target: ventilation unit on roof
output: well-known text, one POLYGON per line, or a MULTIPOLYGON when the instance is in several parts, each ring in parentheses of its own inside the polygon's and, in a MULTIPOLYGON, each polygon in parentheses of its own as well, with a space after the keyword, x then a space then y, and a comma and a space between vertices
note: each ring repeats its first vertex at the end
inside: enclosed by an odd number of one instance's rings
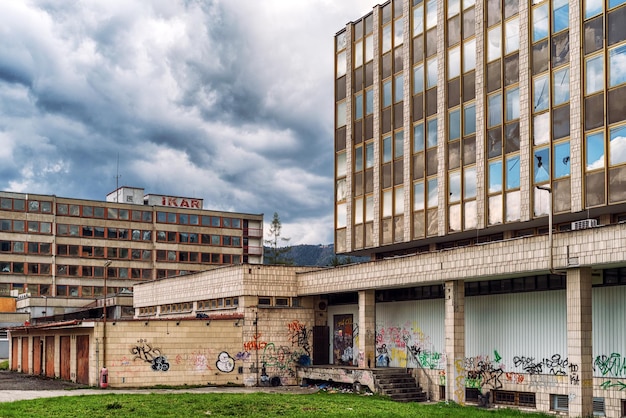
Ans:
POLYGON ((573 222, 572 221, 571 228, 573 230, 579 230, 597 227, 597 220, 595 219, 583 219, 585 220, 581 220, 573 222))

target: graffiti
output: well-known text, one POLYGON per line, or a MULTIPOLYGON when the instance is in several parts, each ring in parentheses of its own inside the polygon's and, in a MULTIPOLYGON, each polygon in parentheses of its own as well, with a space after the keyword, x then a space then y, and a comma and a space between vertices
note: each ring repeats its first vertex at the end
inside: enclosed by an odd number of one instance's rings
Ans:
POLYGON ((476 388, 480 390, 487 388, 495 390, 500 389, 504 386, 500 380, 504 372, 500 365, 496 365, 490 361, 488 356, 485 357, 479 356, 478 357, 468 358, 465 359, 465 367, 467 375, 467 382, 472 385, 466 387, 476 388))
POLYGON ((296 346, 302 349, 310 357, 310 345, 309 341, 311 336, 309 331, 305 325, 296 320, 288 324, 289 336, 292 346, 296 346))
POLYGON ((528 381, 527 382, 530 388, 543 389, 557 387, 557 386, 567 384, 567 377, 562 375, 543 375, 535 374, 527 377, 528 381))
POLYGON ((578 365, 574 364, 570 364, 569 366, 570 376, 570 384, 575 385, 579 385, 580 383, 580 378, 578 374, 578 365))
POLYGON ((626 382, 620 381, 612 381, 608 380, 604 382, 599 386, 603 389, 608 390, 613 388, 617 388, 620 391, 626 390, 626 382))
POLYGON ((506 372, 504 375, 507 381, 516 384, 522 384, 524 381, 524 375, 522 374, 511 372, 506 372))
POLYGON ((260 333, 258 334, 253 335, 253 339, 243 344, 244 351, 248 351, 261 350, 265 349, 268 343, 264 341, 260 341, 261 335, 260 333))
POLYGON ((626 358, 622 358, 621 354, 613 353, 608 356, 604 355, 600 355, 595 358, 593 366, 594 367, 594 371, 597 370, 604 376, 622 377, 626 375, 626 358))
POLYGON ((565 376, 567 374, 568 362, 568 358, 562 358, 560 354, 555 354, 549 358, 545 358, 540 361, 535 361, 534 357, 515 356, 513 360, 515 367, 519 367, 527 373, 532 375, 541 374, 550 374, 558 376, 561 375, 565 376))
POLYGON ((494 349, 494 361, 497 363, 501 361, 502 359, 502 358, 496 349, 495 351, 494 349))
POLYGON ((376 366, 379 367, 389 367, 389 362, 390 364, 391 359, 388 352, 386 344, 384 344, 380 347, 377 347, 376 366))
POLYGON ((340 315, 334 315, 333 320, 333 360, 334 364, 349 365, 353 365, 353 354, 354 340, 353 327, 354 323, 352 314, 344 314, 340 315))
POLYGON ((226 352, 222 351, 218 356, 218 360, 216 362, 216 366, 218 370, 225 373, 229 373, 234 370, 235 360, 226 352))
POLYGON ((235 357, 236 360, 245 361, 249 359, 251 355, 248 351, 244 351, 242 352, 238 352, 235 357))
POLYGON ((161 371, 165 372, 169 370, 170 366, 165 356, 163 356, 158 348, 154 348, 143 339, 139 339, 137 345, 130 350, 134 356, 133 361, 138 359, 151 364, 152 371, 161 371))
POLYGON ((433 369, 438 368, 442 359, 441 353, 424 350, 420 347, 415 345, 411 345, 413 346, 408 347, 409 351, 416 360, 418 361, 422 368, 433 369))
POLYGON ((454 361, 456 374, 455 383, 454 397, 456 402, 461 405, 464 405, 465 401, 465 378, 464 359, 457 359, 454 361))
POLYGON ((292 352, 287 346, 276 347, 274 343, 268 343, 264 350, 261 361, 263 368, 274 368, 275 373, 292 377, 295 377, 295 369, 294 365, 298 362, 300 357, 303 353, 292 352))

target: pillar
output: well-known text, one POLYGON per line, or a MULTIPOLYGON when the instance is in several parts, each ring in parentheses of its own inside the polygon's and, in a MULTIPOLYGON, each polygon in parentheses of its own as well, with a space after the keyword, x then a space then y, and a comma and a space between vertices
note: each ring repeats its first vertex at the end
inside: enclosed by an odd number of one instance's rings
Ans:
POLYGON ((585 417, 593 415, 593 366, 592 343, 592 280, 591 269, 586 267, 567 270, 567 343, 569 370, 569 401, 568 408, 570 417, 585 417))
POLYGON ((464 305, 464 281, 458 280, 456 281, 449 281, 445 283, 445 338, 446 360, 446 398, 460 404, 465 404, 465 328, 464 305))
POLYGON ((376 328, 376 317, 375 294, 375 290, 364 290, 359 292, 359 308, 358 361, 358 368, 366 368, 375 367, 376 361, 376 346, 375 342, 376 328))

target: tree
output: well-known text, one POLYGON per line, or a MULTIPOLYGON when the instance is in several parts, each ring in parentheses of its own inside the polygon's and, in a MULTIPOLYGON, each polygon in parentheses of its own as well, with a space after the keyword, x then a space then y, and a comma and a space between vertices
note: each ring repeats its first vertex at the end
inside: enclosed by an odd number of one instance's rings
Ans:
POLYGON ((281 237, 282 224, 279 217, 278 213, 274 212, 272 221, 269 230, 269 239, 264 240, 268 249, 265 256, 265 264, 274 265, 293 265, 293 260, 286 255, 291 252, 291 247, 285 244, 289 242, 290 238, 281 237), (284 244, 281 246, 278 244, 284 244))

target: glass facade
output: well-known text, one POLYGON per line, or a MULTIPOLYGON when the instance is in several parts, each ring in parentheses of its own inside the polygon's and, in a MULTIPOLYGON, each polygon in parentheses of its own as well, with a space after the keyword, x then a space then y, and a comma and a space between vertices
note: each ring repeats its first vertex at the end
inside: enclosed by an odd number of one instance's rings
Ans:
POLYGON ((416 248, 450 234, 449 242, 477 231, 493 228, 521 229, 520 223, 545 217, 551 209, 555 215, 580 212, 594 207, 616 205, 615 211, 625 211, 626 193, 626 67, 626 11, 626 1, 583 0, 582 4, 573 0, 533 0, 527 3, 516 0, 390 0, 336 34, 335 138, 337 195, 336 204, 336 247, 338 252, 382 253, 399 243, 416 248), (572 38, 579 39, 582 47, 569 51, 572 38), (550 188, 549 200, 537 187, 550 188))

